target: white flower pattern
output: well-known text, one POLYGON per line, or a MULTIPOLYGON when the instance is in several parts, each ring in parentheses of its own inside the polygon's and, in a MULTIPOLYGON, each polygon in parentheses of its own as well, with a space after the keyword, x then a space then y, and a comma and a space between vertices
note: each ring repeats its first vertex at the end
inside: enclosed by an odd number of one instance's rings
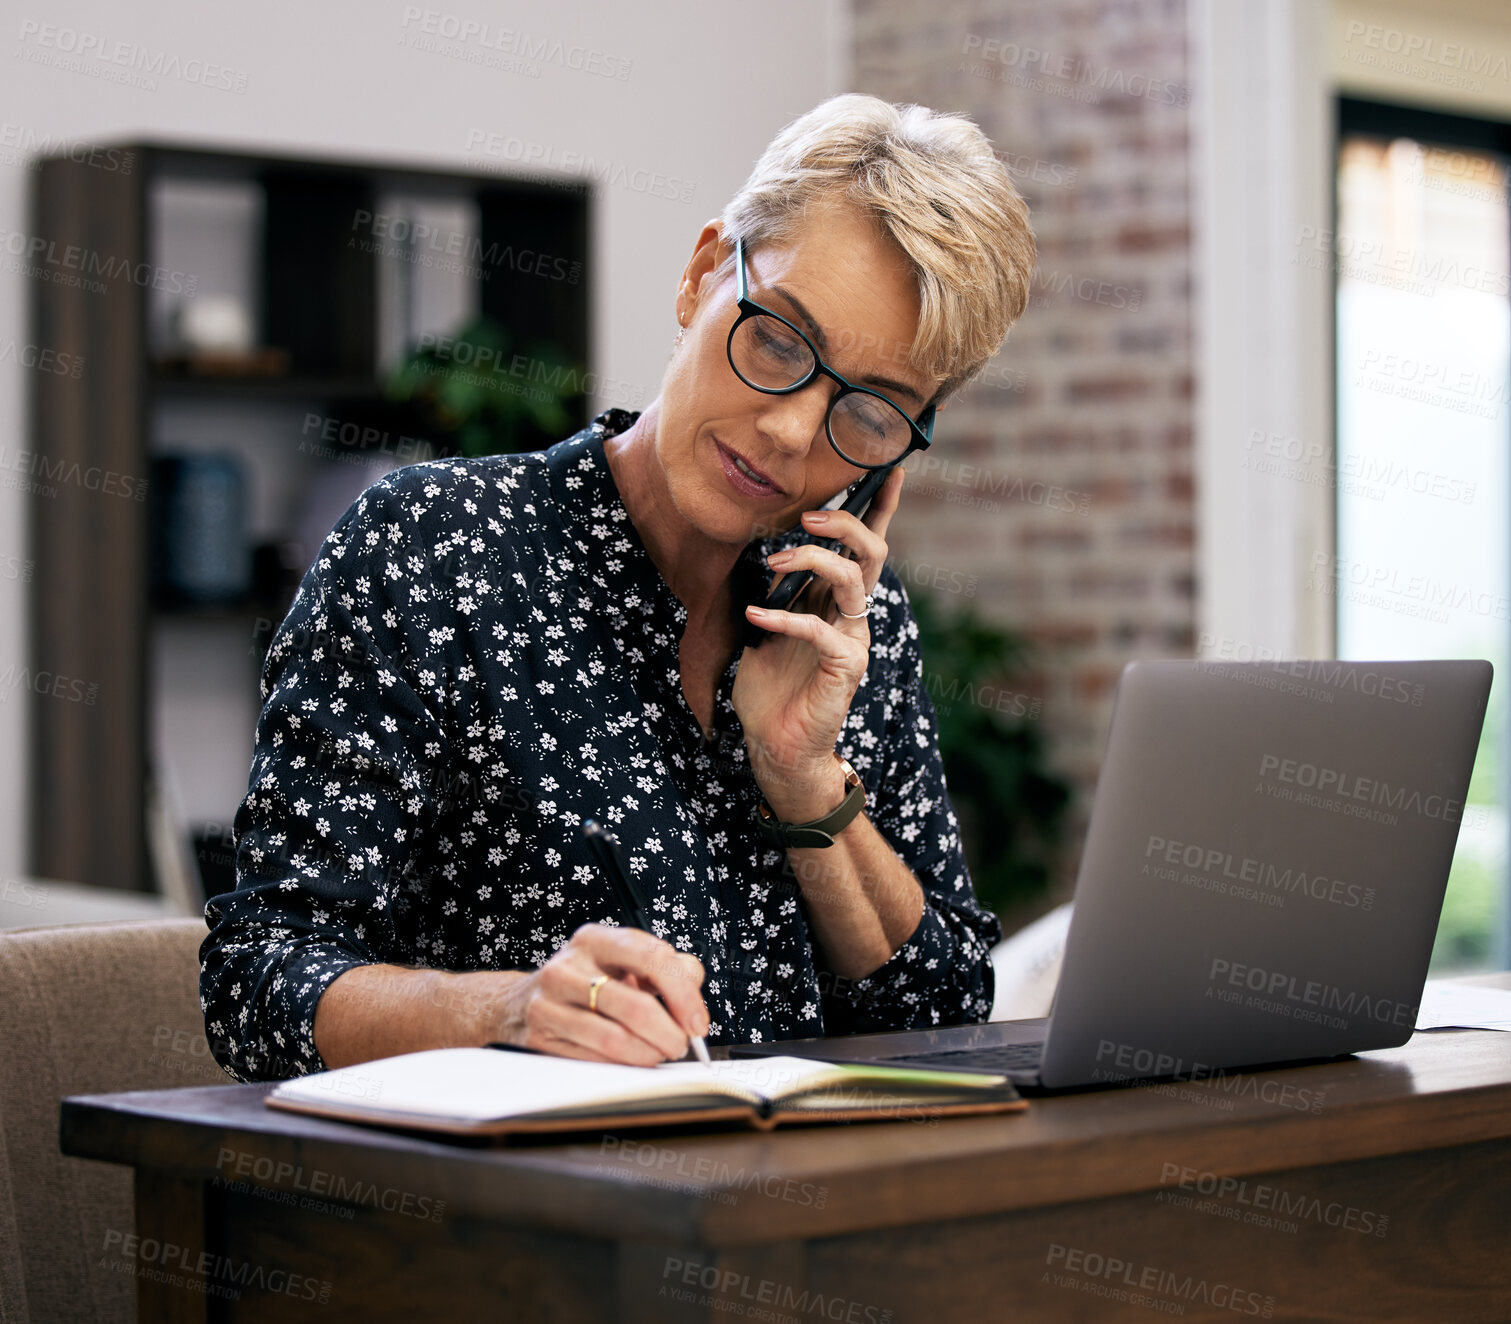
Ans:
MULTIPOLYGON (((838 747, 866 781, 869 817, 922 883, 927 903, 916 933, 865 980, 842 980, 825 969, 784 856, 761 839, 753 821, 759 796, 730 699, 738 654, 718 681, 713 742, 706 742, 681 688, 676 649, 687 615, 641 544, 605 461, 603 443, 637 416, 611 409, 581 432, 539 453, 424 462, 394 470, 367 488, 327 535, 267 653, 249 790, 235 816, 236 888, 207 902, 200 996, 214 1056, 239 1081, 280 1079, 325 1069, 311 1031, 320 994, 346 968, 378 962, 461 971, 538 968, 583 922, 620 922, 616 902, 581 841, 580 819, 591 814, 610 821, 652 897, 655 932, 704 961, 712 1043, 750 1042, 983 1021, 993 1001, 990 949, 1001 927, 976 901, 948 798, 914 622, 901 582, 887 566, 873 596, 871 658, 838 747)), ((737 595, 765 595, 765 554, 798 538, 799 530, 752 542, 735 568, 737 595)))

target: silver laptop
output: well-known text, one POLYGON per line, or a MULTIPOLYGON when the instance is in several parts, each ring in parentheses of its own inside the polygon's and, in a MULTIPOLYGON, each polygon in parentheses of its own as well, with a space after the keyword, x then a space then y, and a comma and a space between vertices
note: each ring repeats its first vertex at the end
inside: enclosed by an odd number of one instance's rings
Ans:
POLYGON ((1224 663, 1203 661, 1139 661, 1124 667, 1080 868, 1058 989, 1048 1019, 731 1047, 731 1056, 783 1055, 1004 1072, 1020 1087, 1047 1090, 1204 1076, 1228 1069, 1323 1059, 1404 1043, 1413 1032, 1491 686, 1489 661, 1224 663))

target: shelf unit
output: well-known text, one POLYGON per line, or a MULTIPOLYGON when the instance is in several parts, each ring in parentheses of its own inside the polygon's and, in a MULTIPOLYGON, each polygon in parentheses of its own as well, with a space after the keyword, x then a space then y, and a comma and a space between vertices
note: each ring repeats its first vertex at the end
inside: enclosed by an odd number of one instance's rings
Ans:
MULTIPOLYGON (((367 482, 404 460, 385 444, 308 443, 309 419, 338 422, 337 432, 422 443, 420 455, 453 453, 455 438, 412 406, 386 399, 383 383, 394 354, 413 344, 415 328, 454 331, 437 313, 436 288, 530 344, 548 344, 572 362, 587 365, 589 194, 581 188, 376 163, 222 152, 198 146, 142 142, 121 145, 129 172, 58 158, 39 164, 30 228, 56 272, 32 285, 34 343, 84 359, 80 377, 35 374, 28 421, 40 472, 64 475, 31 501, 30 666, 99 686, 89 705, 31 691, 30 872, 97 886, 152 892, 158 887, 148 847, 149 778, 180 786, 199 856, 207 892, 228 884, 226 837, 249 770, 262 654, 324 532, 367 482), (286 550, 282 579, 241 601, 166 611, 149 594, 152 459, 184 450, 234 450, 248 477, 250 541, 286 550), (261 348, 280 349, 288 370, 275 376, 191 376, 169 370, 164 312, 237 278, 261 348), (425 213, 464 216, 446 240, 474 260, 428 262, 412 240, 416 228, 375 223, 374 217, 425 213), (228 240, 198 211, 173 212, 176 198, 215 199, 223 192, 255 220, 228 240), (129 476, 133 495, 73 475, 129 476), (194 266, 175 267, 178 253, 192 254, 194 266), (404 228, 410 243, 383 237, 404 228)), ((586 423, 589 401, 581 393, 565 402, 573 428, 586 423)), ((525 426, 515 445, 534 450, 558 439, 525 426)))

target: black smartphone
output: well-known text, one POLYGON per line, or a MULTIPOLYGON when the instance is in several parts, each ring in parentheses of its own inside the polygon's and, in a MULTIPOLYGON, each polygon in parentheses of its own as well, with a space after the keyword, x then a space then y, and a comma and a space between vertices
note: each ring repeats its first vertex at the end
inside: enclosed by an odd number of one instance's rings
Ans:
MULTIPOLYGON (((871 470, 849 488, 845 499, 838 509, 862 517, 896 465, 891 465, 886 468, 871 470)), ((772 610, 789 609, 807 589, 815 576, 812 570, 788 572, 761 605, 772 610)), ((805 531, 793 546, 817 545, 841 553, 846 545, 842 539, 825 537, 805 531)), ((757 647, 770 632, 753 622, 747 620, 744 647, 757 647)), ((827 504, 823 509, 833 508, 827 504)))

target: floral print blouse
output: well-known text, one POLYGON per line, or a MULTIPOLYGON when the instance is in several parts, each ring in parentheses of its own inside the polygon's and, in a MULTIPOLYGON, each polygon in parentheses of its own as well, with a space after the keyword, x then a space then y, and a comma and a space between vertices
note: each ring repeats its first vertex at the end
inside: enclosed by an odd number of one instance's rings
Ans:
MULTIPOLYGON (((739 653, 718 680, 712 741, 706 739, 682 692, 677 649, 687 614, 640 542, 604 457, 604 442, 637 416, 611 409, 579 433, 541 452, 410 464, 370 484, 327 535, 266 655, 249 788, 235 815, 236 887, 207 902, 200 996, 215 1057, 238 1080, 280 1079, 325 1069, 311 1032, 319 996, 343 970, 374 962, 462 971, 537 969, 586 921, 620 923, 620 911, 579 830, 586 815, 608 823, 651 899, 655 933, 704 962, 712 1043, 739 1043, 984 1021, 994 1000, 989 951, 1001 927, 976 901, 945 783, 915 626, 901 582, 888 565, 873 596, 870 660, 837 747, 864 779, 868 817, 918 878, 927 902, 916 932, 868 978, 847 981, 826 970, 784 853, 760 838, 754 816, 760 798, 730 699, 739 653)), ((765 596, 766 554, 799 538, 797 529, 749 544, 735 569, 739 601, 765 596)))

